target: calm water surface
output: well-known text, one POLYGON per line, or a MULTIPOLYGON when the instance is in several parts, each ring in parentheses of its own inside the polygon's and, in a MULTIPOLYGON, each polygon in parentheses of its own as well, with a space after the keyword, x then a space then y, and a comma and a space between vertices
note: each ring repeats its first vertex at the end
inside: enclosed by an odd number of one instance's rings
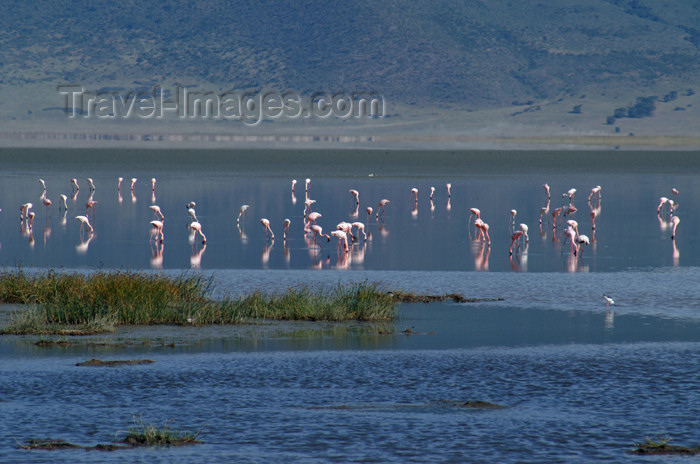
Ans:
MULTIPOLYGON (((698 444, 700 332, 700 258, 697 208, 700 159, 696 153, 575 152, 571 153, 483 152, 254 152, 1 150, 0 154, 0 264, 31 270, 125 268, 179 274, 184 270, 213 276, 216 296, 239 295, 257 289, 274 291, 301 284, 324 287, 365 279, 387 287, 426 293, 454 292, 503 301, 400 305, 398 321, 388 326, 283 324, 243 327, 177 328, 127 328, 111 336, 80 339, 74 347, 39 348, 34 337, 0 337, 0 462, 612 462, 636 462, 626 451, 647 436, 672 435, 676 444, 698 444), (157 425, 171 419, 175 428, 202 431, 203 446, 103 453, 80 451, 29 452, 16 449, 16 443, 35 438, 64 439, 84 446, 110 442, 132 424, 133 414, 157 425), (574 187, 579 231, 593 237, 587 195, 596 184, 603 188, 593 244, 575 258, 548 219, 539 231, 545 181, 552 187, 551 210, 566 204, 561 194, 574 187), (309 178, 314 211, 323 213, 319 222, 327 232, 343 219, 365 221, 372 240, 355 243, 348 257, 338 252, 334 241, 311 246, 304 238, 304 179, 309 178), (150 177, 157 177, 155 200, 166 216, 163 251, 149 243, 152 197, 150 177), (95 180, 94 237, 83 244, 76 215, 85 213, 88 176, 95 180), (672 197, 671 188, 679 189, 677 214, 681 219, 675 244, 670 238, 669 215, 656 216, 659 196, 672 197), (491 248, 475 241, 467 228, 470 207, 478 207, 490 228, 491 248), (529 246, 509 257, 511 209, 517 209, 516 222, 529 225, 529 246), (207 239, 206 247, 188 241, 186 203, 193 200, 207 239), (103 368, 78 367, 74 364, 89 359, 154 359, 154 364, 103 368), (71 194, 69 179, 75 176, 82 185, 63 222, 56 206, 59 193, 71 194), (37 214, 31 233, 20 228, 19 205, 31 201, 37 214), (478 399, 507 406, 497 410, 470 410, 453 406, 478 399), (383 221, 367 220, 365 206, 376 208, 381 198, 390 199, 383 221), (41 204, 41 177, 54 204, 49 216, 41 204), (258 219, 269 218, 276 236, 274 242, 264 236, 258 219), (235 222, 241 204, 251 205, 239 230, 235 222), (348 189, 361 192, 357 219, 348 189), (282 219, 293 221, 287 241, 282 240, 282 219), (601 294, 613 294, 619 305, 607 309, 601 294), (124 177, 120 203, 115 180, 124 177), (295 200, 289 188, 294 177, 298 180, 295 200), (133 198, 129 187, 131 177, 138 177, 133 198), (417 208, 409 190, 419 188, 417 208), (437 189, 431 206, 428 196, 431 185, 437 189), (448 200, 445 183, 453 184, 448 200)), ((0 310, 1 325, 14 308, 0 310)))

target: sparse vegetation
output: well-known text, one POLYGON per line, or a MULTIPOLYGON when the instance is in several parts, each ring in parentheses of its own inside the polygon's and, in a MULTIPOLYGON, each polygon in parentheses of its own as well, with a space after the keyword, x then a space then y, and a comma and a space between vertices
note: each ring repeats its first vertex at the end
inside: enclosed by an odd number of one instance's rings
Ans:
POLYGON ((201 443, 203 442, 196 440, 200 433, 181 432, 171 429, 167 422, 160 427, 144 422, 142 418, 138 418, 134 417, 134 425, 128 430, 128 434, 122 442, 132 446, 179 446, 191 444, 201 443))
POLYGON ((630 453, 637 454, 649 454, 654 455, 661 454, 666 455, 670 454, 687 455, 694 455, 700 453, 700 446, 690 448, 683 446, 669 444, 672 438, 667 436, 660 436, 657 440, 653 440, 647 437, 645 442, 639 444, 635 444, 635 449, 631 450, 630 453))

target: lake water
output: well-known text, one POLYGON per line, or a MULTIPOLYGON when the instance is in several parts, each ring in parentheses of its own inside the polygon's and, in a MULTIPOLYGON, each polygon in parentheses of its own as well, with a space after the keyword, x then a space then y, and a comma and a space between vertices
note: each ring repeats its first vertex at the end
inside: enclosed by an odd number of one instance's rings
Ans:
MULTIPOLYGON (((387 288, 434 294, 457 292, 467 297, 498 298, 502 301, 400 305, 398 321, 381 329, 365 325, 266 324, 261 326, 193 328, 126 328, 111 336, 79 339, 74 347, 35 347, 36 336, 0 338, 0 462, 213 462, 629 462, 632 444, 664 435, 690 447, 699 443, 700 271, 697 152, 590 152, 222 151, 0 150, 0 265, 31 270, 131 269, 169 273, 200 272, 215 279, 214 296, 241 295, 256 289, 278 292, 295 285, 326 286, 371 280, 387 288), (15 444, 34 438, 64 439, 82 445, 108 443, 132 424, 133 414, 157 425, 172 419, 174 428, 202 432, 203 445, 183 448, 132 450, 109 453, 79 451, 22 451, 15 444), (308 195, 326 233, 341 221, 363 221, 372 238, 355 242, 348 253, 339 252, 335 239, 315 244, 304 235, 304 179, 311 178, 308 195), (570 205, 562 195, 574 187, 577 227, 594 241, 575 257, 561 235, 566 223, 552 229, 551 210, 570 205), (185 203, 194 201, 208 243, 190 242, 185 203), (94 179, 93 236, 84 233, 74 216, 84 214, 89 193, 86 177, 94 179), (91 359, 153 359, 154 364, 95 368, 74 364, 91 359), (490 226, 491 246, 475 240, 474 227, 467 227, 472 206, 490 226), (529 226, 529 242, 510 256, 512 209, 516 209, 515 223, 529 226), (163 246, 149 242, 154 202, 166 216, 163 246), (670 214, 656 212, 661 195, 675 200, 680 221, 675 240, 671 240, 670 214), (32 201, 36 217, 30 231, 20 223, 19 205, 32 201), (472 410, 456 406, 467 401, 490 401, 507 407, 494 410, 472 410), (391 201, 380 221, 364 212, 385 198, 391 201), (547 204, 543 184, 551 186, 550 210, 540 228, 540 210, 547 204), (60 192, 69 196, 65 223, 57 206, 60 192), (42 207, 40 178, 46 182, 51 212, 42 207), (264 234, 259 219, 268 218, 275 234, 274 242, 264 234), (588 204, 588 193, 600 184, 602 200, 588 204), (76 177, 81 187, 73 201, 69 179, 76 177), (291 219, 288 239, 282 239, 282 220, 291 219), (602 293, 613 295, 618 304, 607 309, 602 293), (240 225, 236 220, 242 204, 250 205, 240 225), (349 189, 359 190, 357 216, 349 189), (138 177, 132 197, 130 178, 138 177), (593 234, 590 212, 597 212, 593 234), (124 177, 120 196, 116 180, 124 177), (155 195, 149 179, 157 178, 155 195), (299 181, 292 196, 291 179, 299 181), (410 192, 418 188, 417 204, 410 192)), ((13 307, 0 312, 1 322, 13 307)))

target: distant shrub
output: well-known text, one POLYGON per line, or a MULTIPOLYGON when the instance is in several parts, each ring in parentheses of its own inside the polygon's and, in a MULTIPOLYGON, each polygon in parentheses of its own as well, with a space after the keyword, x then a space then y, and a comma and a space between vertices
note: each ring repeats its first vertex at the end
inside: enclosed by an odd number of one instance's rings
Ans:
POLYGON ((581 112, 582 105, 578 104, 580 105, 575 105, 571 111, 569 112, 572 114, 580 114, 581 112))

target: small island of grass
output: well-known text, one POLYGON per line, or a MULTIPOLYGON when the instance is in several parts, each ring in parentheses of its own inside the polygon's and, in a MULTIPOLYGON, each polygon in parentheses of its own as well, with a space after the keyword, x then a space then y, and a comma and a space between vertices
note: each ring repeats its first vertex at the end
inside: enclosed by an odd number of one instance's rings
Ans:
POLYGON ((364 283, 337 286, 329 290, 312 290, 306 287, 291 288, 279 294, 266 294, 256 291, 247 296, 236 299, 211 300, 208 296, 212 281, 199 276, 185 275, 178 277, 132 272, 59 273, 53 271, 31 275, 21 270, 0 273, 0 303, 22 304, 29 306, 13 314, 9 323, 0 330, 2 334, 65 335, 83 335, 113 332, 118 325, 154 325, 158 324, 181 325, 238 324, 268 319, 306 321, 362 321, 381 322, 392 321, 395 317, 395 298, 374 284, 364 283))

